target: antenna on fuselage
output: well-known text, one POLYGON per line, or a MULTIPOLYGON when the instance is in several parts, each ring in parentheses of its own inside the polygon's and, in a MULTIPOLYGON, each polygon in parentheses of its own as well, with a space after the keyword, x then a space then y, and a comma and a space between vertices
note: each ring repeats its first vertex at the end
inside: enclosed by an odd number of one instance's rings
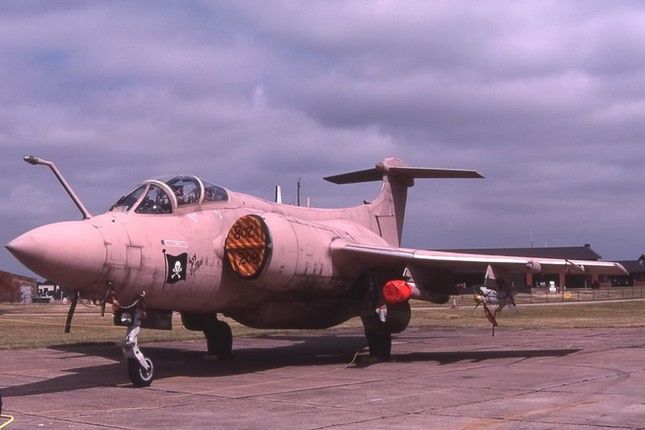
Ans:
POLYGON ((282 203, 282 193, 280 185, 276 185, 275 187, 274 200, 276 203, 282 203))

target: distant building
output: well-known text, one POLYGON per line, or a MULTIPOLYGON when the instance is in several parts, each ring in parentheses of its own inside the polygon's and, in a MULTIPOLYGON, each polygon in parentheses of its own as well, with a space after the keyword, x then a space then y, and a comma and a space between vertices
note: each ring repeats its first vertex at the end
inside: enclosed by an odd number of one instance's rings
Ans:
POLYGON ((31 303, 33 297, 37 295, 37 283, 36 279, 10 273, 4 271, 0 271, 0 302, 11 303, 31 303))
POLYGON ((47 302, 52 301, 50 300, 58 301, 63 299, 64 295, 59 285, 57 285, 49 281, 45 281, 38 284, 37 288, 40 301, 47 302))
POLYGON ((623 276, 612 276, 611 279, 612 285, 617 286, 626 286, 645 287, 645 254, 643 254, 636 260, 619 261, 629 273, 629 275, 623 276))
MULTIPOLYGON (((597 261, 601 259, 600 255, 593 250, 588 243, 583 246, 562 247, 499 248, 477 249, 451 249, 446 251, 487 255, 495 254, 513 256, 521 256, 541 258, 555 258, 573 260, 588 260, 597 261)), ((558 288, 588 288, 613 285, 610 278, 605 276, 600 276, 562 273, 558 274, 529 274, 512 275, 511 281, 517 287, 547 287, 552 283, 558 288)), ((479 284, 483 282, 484 273, 459 273, 455 282, 465 283, 469 285, 479 284)))

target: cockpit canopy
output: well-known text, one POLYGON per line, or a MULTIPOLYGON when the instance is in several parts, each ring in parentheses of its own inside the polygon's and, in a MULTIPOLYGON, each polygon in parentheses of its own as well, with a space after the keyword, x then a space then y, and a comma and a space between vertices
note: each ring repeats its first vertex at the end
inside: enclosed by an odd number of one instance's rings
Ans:
POLYGON ((170 214, 179 207, 210 202, 228 201, 228 194, 225 189, 194 176, 176 176, 168 179, 147 180, 128 194, 122 197, 111 207, 109 211, 128 212, 134 208, 134 212, 140 214, 170 214))

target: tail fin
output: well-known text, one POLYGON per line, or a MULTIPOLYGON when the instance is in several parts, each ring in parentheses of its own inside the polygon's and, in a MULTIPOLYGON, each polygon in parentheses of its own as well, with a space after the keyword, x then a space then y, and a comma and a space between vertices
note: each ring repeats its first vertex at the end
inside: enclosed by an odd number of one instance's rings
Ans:
POLYGON ((336 184, 347 184, 383 180, 383 187, 381 193, 370 205, 370 216, 374 216, 375 226, 375 231, 392 245, 400 246, 407 195, 407 188, 414 186, 414 178, 483 178, 482 174, 472 170, 445 169, 410 167, 401 160, 396 158, 387 158, 372 168, 327 177, 323 179, 336 184))

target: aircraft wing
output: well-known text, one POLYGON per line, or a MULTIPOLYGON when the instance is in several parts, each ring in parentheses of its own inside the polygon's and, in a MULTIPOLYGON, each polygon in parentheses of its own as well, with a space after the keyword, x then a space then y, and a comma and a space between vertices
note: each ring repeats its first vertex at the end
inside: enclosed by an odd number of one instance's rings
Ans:
POLYGON ((628 273, 620 263, 602 261, 584 260, 574 260, 517 256, 487 255, 426 250, 357 244, 339 240, 332 243, 331 249, 332 255, 342 256, 353 260, 357 260, 368 266, 410 265, 421 268, 455 272, 478 270, 485 271, 489 265, 502 268, 512 273, 558 273, 562 272, 576 274, 624 275, 628 273))

